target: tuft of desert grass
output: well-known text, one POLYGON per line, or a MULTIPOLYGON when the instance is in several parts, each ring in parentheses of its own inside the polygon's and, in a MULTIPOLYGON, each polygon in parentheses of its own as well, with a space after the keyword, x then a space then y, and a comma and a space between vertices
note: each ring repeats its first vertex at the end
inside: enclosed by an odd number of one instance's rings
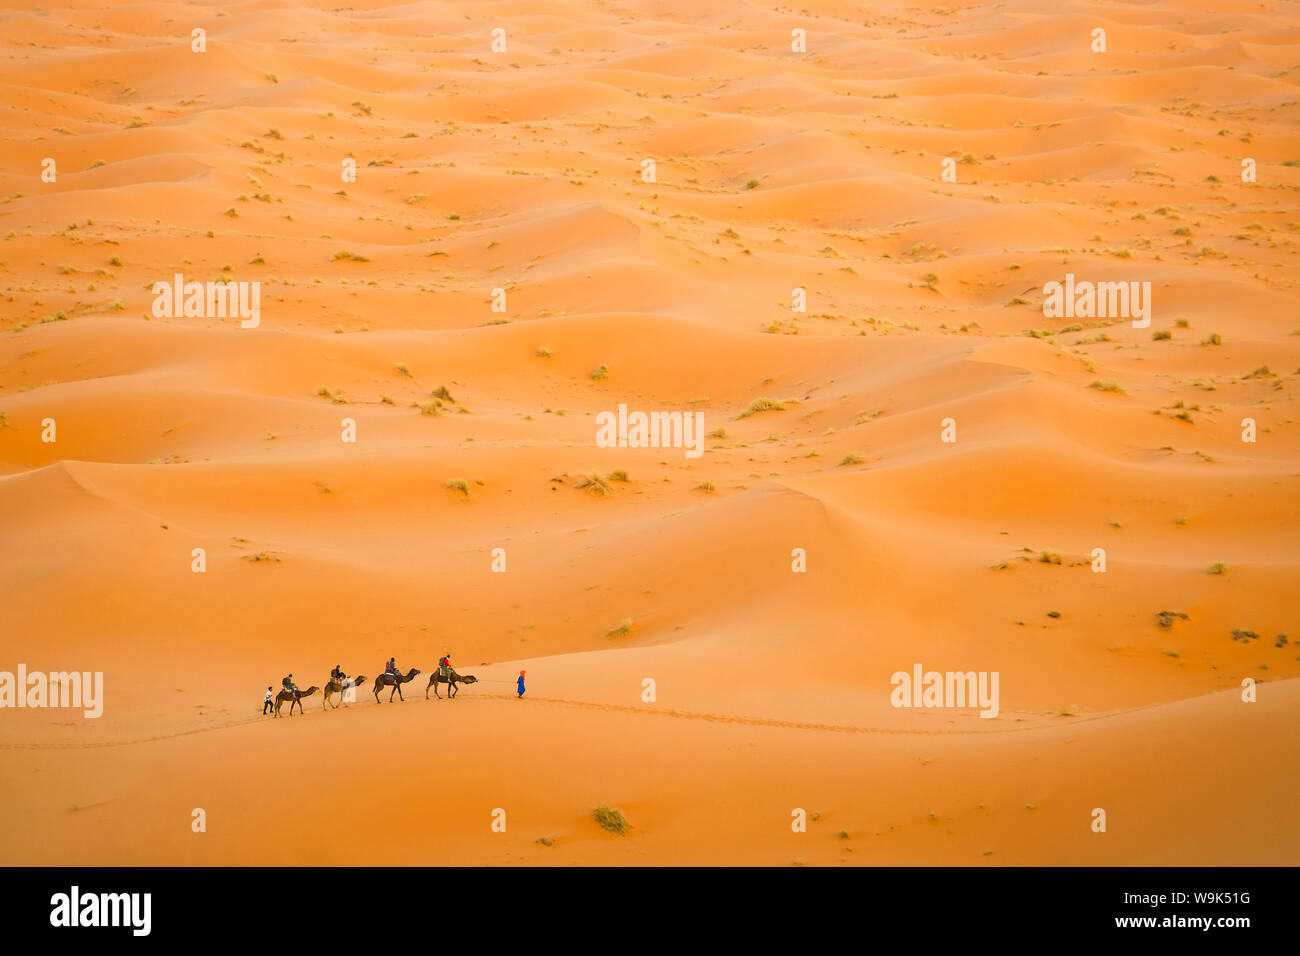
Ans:
POLYGON ((444 482, 444 487, 448 489, 461 492, 464 496, 469 497, 469 487, 467 482, 463 479, 452 479, 444 482))
POLYGON ((594 471, 585 475, 579 480, 577 487, 598 496, 608 496, 613 494, 614 490, 607 479, 598 472, 594 471))
POLYGON ((631 618, 625 618, 622 622, 606 631, 606 636, 611 637, 620 637, 625 636, 630 633, 633 628, 633 622, 631 618))
POLYGON ((789 404, 797 404, 798 400, 794 398, 789 398, 778 400, 764 397, 756 399, 736 417, 740 419, 762 412, 782 410, 789 404))
POLYGON ((601 804, 592 811, 593 817, 602 828, 618 835, 625 835, 631 826, 619 810, 610 808, 607 804, 601 804))

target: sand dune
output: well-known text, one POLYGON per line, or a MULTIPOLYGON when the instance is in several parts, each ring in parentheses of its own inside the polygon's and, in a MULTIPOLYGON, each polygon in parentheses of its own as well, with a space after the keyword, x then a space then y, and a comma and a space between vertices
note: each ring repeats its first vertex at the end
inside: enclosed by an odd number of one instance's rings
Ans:
POLYGON ((11 864, 1297 864, 1300 826, 1285 809, 1300 783, 1300 474, 1296 63, 1300 32, 1284 2, 1231 11, 1197 0, 1128 8, 1014 3, 947 9, 824 1, 802 9, 669 3, 414 4, 341 9, 272 1, 241 9, 89 6, 1 13, 0 117, 9 147, 0 161, 0 670, 104 672, 103 716, 53 708, 0 709, 0 862, 11 864), (336 711, 314 694, 291 719, 260 716, 262 693, 292 671, 300 687, 324 683, 332 664, 372 679, 390 656, 421 672, 393 705, 370 692, 336 711), (1151 284, 1151 322, 1045 316, 1043 289, 1065 278, 1151 284), (891 675, 924 669, 998 673, 1000 709, 894 707, 891 675), (174 278, 260 284, 259 318, 156 315, 151 289, 174 278), (703 450, 598 446, 599 417, 619 409, 703 416, 703 450), (454 700, 424 700, 427 677, 444 651, 478 679, 454 700), (632 825, 623 837, 601 830, 591 809, 616 806, 632 825), (336 840, 341 821, 354 821, 366 840, 336 840))

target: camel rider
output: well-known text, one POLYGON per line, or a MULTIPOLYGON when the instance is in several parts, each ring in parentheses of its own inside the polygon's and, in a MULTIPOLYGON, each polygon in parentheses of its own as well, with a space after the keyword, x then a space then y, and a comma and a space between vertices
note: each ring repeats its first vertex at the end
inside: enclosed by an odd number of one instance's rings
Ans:
POLYGON ((398 670, 395 661, 395 657, 390 657, 390 659, 385 666, 385 675, 391 675, 396 680, 398 676, 398 670))
POLYGON ((448 678, 451 667, 450 655, 447 653, 439 660, 439 676, 445 679, 448 678))
POLYGON ((298 689, 292 679, 293 675, 291 673, 282 679, 282 684, 285 690, 295 695, 298 693, 298 689))
POLYGON ((336 665, 331 672, 331 681, 339 683, 341 685, 346 676, 341 669, 341 665, 336 665))

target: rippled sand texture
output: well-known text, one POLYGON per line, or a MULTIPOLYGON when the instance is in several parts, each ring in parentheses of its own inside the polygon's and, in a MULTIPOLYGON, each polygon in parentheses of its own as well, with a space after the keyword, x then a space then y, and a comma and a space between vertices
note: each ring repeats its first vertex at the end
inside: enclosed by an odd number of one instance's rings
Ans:
POLYGON ((1300 864, 1300 617, 1297 437, 1300 35, 1293 3, 998 4, 937 8, 891 3, 538 2, 293 5, 273 1, 226 9, 171 2, 6 10, 0 17, 4 151, 0 158, 0 669, 103 671, 104 716, 54 709, 0 710, 0 863, 617 864, 1300 864), (391 707, 365 690, 353 706, 276 720, 258 715, 266 684, 322 684, 332 664, 372 678, 390 656, 423 672, 391 707), (1044 317, 1043 287, 1065 278, 1151 283, 1152 323, 1044 317), (1000 712, 892 707, 890 677, 914 667, 1000 674, 1000 712), (260 283, 260 320, 153 317, 152 284, 175 276, 260 283), (703 413, 706 451, 597 447, 597 414, 628 409, 703 413), (425 703, 426 676, 444 652, 481 683, 425 703), (591 817, 605 803, 632 825, 616 836, 591 817), (597 471, 612 494, 580 486, 597 471))

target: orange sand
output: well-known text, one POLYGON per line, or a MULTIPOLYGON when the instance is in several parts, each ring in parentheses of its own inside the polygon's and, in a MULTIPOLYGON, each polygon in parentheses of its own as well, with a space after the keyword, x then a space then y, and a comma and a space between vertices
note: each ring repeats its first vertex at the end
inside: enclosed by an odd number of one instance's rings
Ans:
POLYGON ((556 0, 302 7, 275 0, 225 11, 167 1, 138 7, 86 3, 0 13, 5 150, 0 159, 0 669, 104 671, 106 711, 0 710, 0 862, 26 864, 1195 864, 1300 863, 1300 586, 1298 222, 1300 34, 1291 4, 1161 0, 1154 6, 1014 3, 928 9, 905 3, 774 5, 556 0), (301 686, 323 683, 332 664, 372 677, 390 655, 428 674, 444 651, 482 680, 453 702, 424 700, 425 676, 406 686, 406 703, 323 711, 319 694, 290 720, 259 717, 263 689, 291 670, 301 686), (1065 275, 1152 282, 1152 327, 1044 318, 1041 287, 1065 275), (891 673, 926 669, 999 671, 1001 715, 891 707, 891 673), (152 318, 152 282, 219 277, 263 283, 259 328, 230 318, 152 318), (704 412, 707 450, 597 448, 596 414, 631 409, 704 412), (599 829, 590 810, 607 802, 633 824, 622 838, 599 829), (607 498, 576 487, 584 473, 628 471, 607 498), (416 409, 444 385, 453 398, 430 416, 416 409), (761 397, 798 401, 740 418, 761 397), (1108 53, 1089 52, 1092 28, 1107 29, 1108 53), (207 29, 207 53, 190 52, 191 28, 207 29), (958 158, 956 183, 940 181, 942 157, 958 158), (490 51, 492 28, 507 29, 508 52, 490 51), (808 53, 790 52, 793 28, 807 30, 808 53), (1258 183, 1240 181, 1245 156, 1258 161, 1258 183), (191 549, 206 548, 207 573, 191 572, 191 549), (1259 681, 1257 703, 1240 700, 1244 677, 1259 681), (40 182, 42 158, 57 160, 57 182, 40 182), (790 311, 793 288, 807 289, 807 313, 790 311), (1240 441, 1244 417, 1258 421, 1258 442, 1240 441), (358 442, 340 441, 342 418, 355 419, 358 442))

